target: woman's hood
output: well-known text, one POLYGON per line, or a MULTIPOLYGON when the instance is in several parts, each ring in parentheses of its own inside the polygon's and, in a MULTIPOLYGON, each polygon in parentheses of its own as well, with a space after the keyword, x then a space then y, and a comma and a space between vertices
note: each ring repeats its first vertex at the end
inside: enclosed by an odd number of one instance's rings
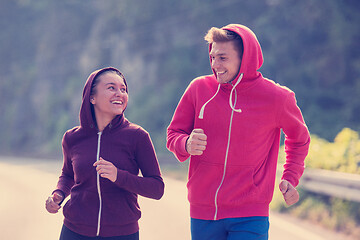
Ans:
MULTIPOLYGON (((79 119, 80 117, 80 124, 82 128, 95 128, 96 126, 96 122, 95 118, 90 101, 91 87, 95 78, 100 74, 105 71, 111 70, 122 73, 119 70, 113 67, 107 67, 105 68, 99 69, 91 73, 88 78, 84 86, 82 98, 82 102, 80 110, 79 119)), ((126 80, 124 79, 126 86, 126 80)))

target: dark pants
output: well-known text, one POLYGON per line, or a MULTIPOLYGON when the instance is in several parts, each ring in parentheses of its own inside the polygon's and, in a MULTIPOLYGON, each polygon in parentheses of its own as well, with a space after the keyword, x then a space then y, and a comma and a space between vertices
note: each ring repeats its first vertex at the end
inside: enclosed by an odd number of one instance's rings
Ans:
POLYGON ((106 237, 89 237, 78 234, 74 232, 69 229, 64 225, 63 225, 61 233, 60 238, 59 240, 139 240, 139 232, 134 233, 134 234, 122 236, 106 237))

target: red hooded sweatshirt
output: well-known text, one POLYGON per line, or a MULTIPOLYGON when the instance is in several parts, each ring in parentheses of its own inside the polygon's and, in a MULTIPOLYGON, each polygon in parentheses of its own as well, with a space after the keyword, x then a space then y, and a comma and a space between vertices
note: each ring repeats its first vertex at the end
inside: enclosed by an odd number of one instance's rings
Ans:
POLYGON ((297 105, 294 92, 275 83, 271 80, 264 78, 258 70, 263 62, 262 51, 254 33, 245 26, 232 24, 222 28, 239 34, 243 40, 244 50, 239 74, 232 83, 218 84, 215 74, 196 78, 190 84, 181 98, 167 131, 167 148, 173 152, 180 162, 190 158, 189 173, 187 186, 190 205, 190 214, 192 218, 211 220, 240 217, 259 216, 269 216, 269 205, 273 195, 278 155, 280 143, 280 134, 281 128, 285 134, 285 143, 286 161, 282 178, 290 182, 293 186, 297 186, 304 169, 304 160, 307 154, 310 141, 310 136, 300 110, 297 105), (190 156, 185 149, 186 141, 194 128, 201 128, 207 136, 207 147, 201 156, 190 156))
POLYGON ((123 114, 119 115, 101 132, 97 131, 96 122, 92 115, 90 100, 90 93, 92 82, 99 73, 108 69, 118 71, 114 68, 106 68, 93 72, 88 78, 83 91, 83 99, 80 114, 80 125, 66 132, 62 141, 64 160, 62 172, 57 185, 57 189, 63 192, 64 196, 72 196, 65 205, 63 210, 65 226, 79 234, 92 237, 97 236, 107 237, 133 234, 139 230, 138 221, 141 215, 137 199, 138 194, 149 198, 160 199, 164 192, 164 186, 155 152, 149 134, 141 127, 128 121, 123 114), (111 162, 118 168, 117 179, 114 183, 108 179, 99 177, 93 165, 100 157, 111 162), (141 170, 142 176, 138 176, 141 170))

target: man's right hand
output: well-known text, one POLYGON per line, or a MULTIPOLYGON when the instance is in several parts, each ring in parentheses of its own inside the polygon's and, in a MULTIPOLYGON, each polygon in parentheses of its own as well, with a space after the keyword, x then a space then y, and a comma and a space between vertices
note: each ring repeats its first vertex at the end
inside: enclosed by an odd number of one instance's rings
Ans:
POLYGON ((193 129, 193 130, 190 135, 186 142, 186 151, 191 155, 202 155, 204 150, 206 149, 207 141, 207 137, 204 133, 204 130, 202 129, 193 129))

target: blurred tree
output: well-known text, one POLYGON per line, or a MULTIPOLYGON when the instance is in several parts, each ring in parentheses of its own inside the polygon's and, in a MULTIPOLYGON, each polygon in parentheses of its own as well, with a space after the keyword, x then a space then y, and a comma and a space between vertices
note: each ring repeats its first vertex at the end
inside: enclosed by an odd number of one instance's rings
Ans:
POLYGON ((141 125, 149 131, 159 152, 165 152, 165 132, 177 103, 189 82, 197 76, 211 73, 206 44, 202 37, 211 26, 221 27, 229 23, 241 23, 253 29, 262 45, 265 61, 261 70, 265 76, 289 87, 296 92, 298 101, 311 132, 330 141, 346 126, 360 132, 360 32, 358 28, 360 21, 360 2, 355 0, 336 1, 304 0, 267 0, 262 2, 241 0, 208 1, 194 0, 175 1, 157 0, 152 1, 138 0, 107 1, 91 0, 85 2, 72 0, 56 1, 0 0, 0 26, 2 30, 0 37, 0 107, 2 114, 0 121, 0 154, 32 153, 37 154, 61 154, 60 140, 64 131, 78 124, 78 112, 81 100, 82 87, 89 73, 98 68, 110 65, 122 69, 129 83, 130 101, 126 114, 130 120, 141 125))

